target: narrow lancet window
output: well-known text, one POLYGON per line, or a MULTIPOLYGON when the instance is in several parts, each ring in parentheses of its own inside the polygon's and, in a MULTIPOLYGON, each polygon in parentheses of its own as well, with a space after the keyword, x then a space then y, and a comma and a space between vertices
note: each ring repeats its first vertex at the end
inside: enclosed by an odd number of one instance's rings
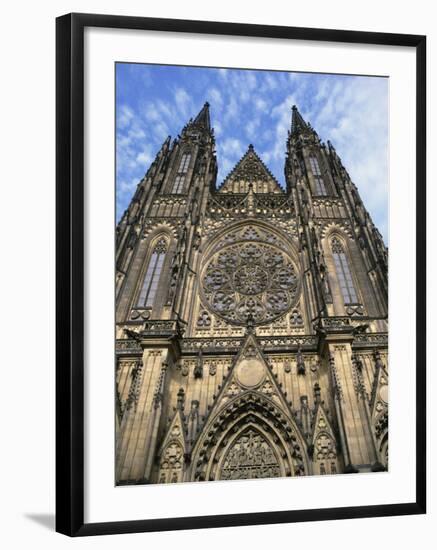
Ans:
POLYGON ((358 302, 356 291, 353 283, 352 276, 347 258, 342 245, 338 238, 334 237, 331 242, 331 247, 337 276, 343 298, 345 304, 354 304, 358 302))
POLYGON ((163 264, 167 250, 167 244, 165 238, 160 238, 154 247, 147 269, 137 304, 138 307, 153 307, 163 264))
POLYGON ((185 179, 185 175, 182 175, 178 174, 175 179, 172 191, 174 194, 178 194, 182 192, 184 185, 185 179))
POLYGON ((190 161, 191 155, 192 154, 186 153, 182 156, 179 169, 178 173, 187 173, 190 161))
POLYGON ((179 194, 183 192, 185 181, 185 176, 188 170, 191 158, 191 153, 184 153, 182 156, 172 190, 172 193, 179 194))
POLYGON ((315 183, 315 195, 326 195, 327 193, 326 188, 320 169, 319 163, 317 158, 313 154, 309 158, 311 170, 312 171, 315 183))

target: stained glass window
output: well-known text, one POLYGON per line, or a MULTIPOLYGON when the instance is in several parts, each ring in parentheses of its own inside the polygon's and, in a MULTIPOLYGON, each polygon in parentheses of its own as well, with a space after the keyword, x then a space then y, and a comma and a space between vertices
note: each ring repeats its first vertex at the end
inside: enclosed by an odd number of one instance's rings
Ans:
POLYGON ((316 195, 326 195, 327 193, 325 184, 321 173, 319 164, 317 158, 313 155, 309 156, 309 160, 315 183, 315 189, 316 195))
POLYGON ((187 153, 186 153, 182 156, 181 160, 178 173, 183 173, 183 174, 187 173, 189 164, 190 162, 191 154, 187 153))
POLYGON ((167 244, 164 238, 159 239, 154 248, 148 265, 137 304, 140 307, 153 307, 154 302, 165 256, 167 249, 167 244))
POLYGON ((356 291, 354 286, 348 261, 341 242, 335 236, 331 242, 331 246, 336 272, 343 298, 345 304, 351 304, 358 303, 356 291))
POLYGON ((182 193, 184 187, 185 179, 185 174, 187 173, 190 162, 191 157, 191 153, 184 153, 182 156, 172 190, 172 193, 177 194, 182 193))
POLYGON ((172 193, 177 194, 181 193, 183 189, 185 180, 185 175, 182 175, 178 174, 175 179, 172 191, 172 193))

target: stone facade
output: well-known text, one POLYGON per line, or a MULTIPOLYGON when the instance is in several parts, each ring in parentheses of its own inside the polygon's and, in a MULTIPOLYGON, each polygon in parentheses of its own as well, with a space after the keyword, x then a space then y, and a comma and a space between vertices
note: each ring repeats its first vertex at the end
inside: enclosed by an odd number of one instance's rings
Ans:
POLYGON ((251 146, 222 184, 216 187, 217 166, 208 103, 195 118, 189 121, 176 140, 167 139, 139 185, 116 229, 116 483, 130 484, 239 479, 381 471, 388 468, 388 259, 385 245, 331 142, 321 143, 317 134, 293 106, 285 160, 286 190, 282 188, 251 146))

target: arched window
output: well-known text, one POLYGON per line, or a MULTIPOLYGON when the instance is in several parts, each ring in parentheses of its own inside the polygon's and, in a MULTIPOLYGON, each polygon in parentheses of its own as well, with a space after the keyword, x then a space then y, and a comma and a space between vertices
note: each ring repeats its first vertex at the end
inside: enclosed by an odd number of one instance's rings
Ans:
POLYGON ((172 190, 172 194, 178 194, 182 193, 184 187, 186 174, 187 173, 191 158, 191 153, 184 153, 181 158, 179 166, 174 182, 172 190))
POLYGON ((326 187, 322 176, 318 160, 315 155, 310 155, 309 159, 311 170, 312 171, 315 183, 315 195, 326 195, 327 193, 326 187))
POLYGON ((151 256, 149 262, 139 297, 137 303, 137 307, 152 307, 154 303, 163 264, 167 250, 167 243, 164 238, 160 238, 155 245, 151 256))
POLYGON ((358 302, 356 291, 353 282, 349 265, 343 246, 338 238, 334 237, 331 242, 331 248, 335 266, 336 272, 343 298, 345 304, 354 304, 358 302))

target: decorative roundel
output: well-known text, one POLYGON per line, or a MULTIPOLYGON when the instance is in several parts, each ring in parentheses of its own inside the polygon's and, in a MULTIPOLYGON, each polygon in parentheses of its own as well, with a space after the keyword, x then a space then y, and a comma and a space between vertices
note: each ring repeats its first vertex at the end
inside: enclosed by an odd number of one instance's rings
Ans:
POLYGON ((266 324, 281 316, 296 304, 299 285, 297 271, 290 257, 283 251, 270 244, 257 242, 244 242, 229 245, 216 252, 207 263, 202 272, 202 291, 205 299, 211 310, 233 324, 245 324, 250 315, 256 324, 266 324))
POLYGON ((237 380, 243 387, 248 388, 253 388, 259 386, 265 377, 265 370, 264 366, 260 360, 256 358, 250 358, 246 359, 243 359, 238 365, 235 372, 237 380))

